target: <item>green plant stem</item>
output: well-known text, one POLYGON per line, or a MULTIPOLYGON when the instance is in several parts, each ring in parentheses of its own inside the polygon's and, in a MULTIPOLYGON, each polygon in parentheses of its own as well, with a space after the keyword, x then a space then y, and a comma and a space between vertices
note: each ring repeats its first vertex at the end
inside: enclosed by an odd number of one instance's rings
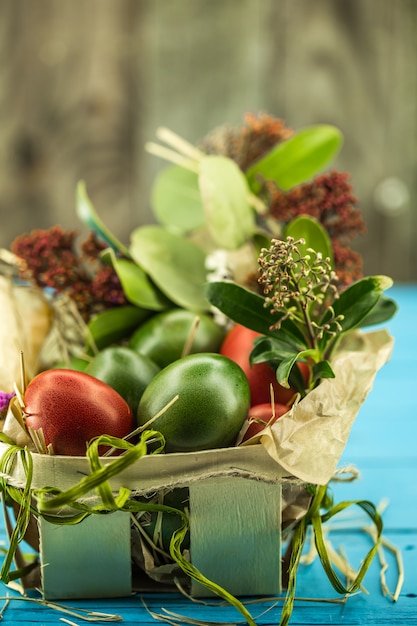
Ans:
POLYGON ((322 356, 323 360, 329 360, 337 345, 341 337, 341 335, 337 334, 331 338, 327 343, 323 352, 322 356))
POLYGON ((316 337, 314 333, 310 318, 307 309, 307 305, 305 306, 301 305, 302 311, 302 313, 307 331, 308 335, 308 339, 311 347, 316 350, 317 350, 317 344, 316 337))
MULTIPOLYGON (((299 302, 299 300, 296 300, 306 327, 307 341, 313 349, 317 349, 316 337, 311 322, 308 312, 308 299, 304 294, 303 298, 303 302, 299 302)), ((302 296, 302 292, 300 282, 291 270, 291 277, 298 292, 302 296)))

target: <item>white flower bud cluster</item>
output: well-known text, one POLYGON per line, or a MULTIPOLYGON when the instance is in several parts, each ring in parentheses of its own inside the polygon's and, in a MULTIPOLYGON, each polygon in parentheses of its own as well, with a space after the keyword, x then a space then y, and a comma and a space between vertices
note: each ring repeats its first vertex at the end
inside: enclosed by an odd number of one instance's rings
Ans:
POLYGON ((337 286, 338 278, 332 267, 330 259, 310 248, 304 253, 300 252, 301 246, 305 246, 305 239, 296 240, 290 236, 285 240, 273 239, 269 249, 262 249, 259 259, 259 276, 258 280, 263 289, 265 297, 265 306, 271 308, 271 314, 277 314, 280 318, 271 328, 279 329, 284 320, 290 319, 305 325, 311 342, 322 338, 324 334, 333 335, 341 330, 341 316, 335 316, 332 305, 339 296, 337 286), (325 323, 319 323, 326 311, 331 313, 325 323))

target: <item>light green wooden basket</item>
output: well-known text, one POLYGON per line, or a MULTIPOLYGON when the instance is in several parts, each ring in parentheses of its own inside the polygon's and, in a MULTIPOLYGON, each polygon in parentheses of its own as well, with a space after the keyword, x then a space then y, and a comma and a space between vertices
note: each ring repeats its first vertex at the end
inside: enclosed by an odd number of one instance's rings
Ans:
MULTIPOLYGON (((281 531, 282 493, 283 482, 291 482, 283 470, 268 454, 262 445, 211 450, 194 453, 144 456, 109 482, 115 493, 123 486, 139 496, 167 488, 189 487, 190 562, 205 576, 235 596, 275 595, 281 592, 282 535, 281 531)), ((51 523, 42 517, 38 517, 40 581, 43 595, 47 599, 111 597, 131 595, 133 589, 132 570, 130 513, 117 511, 110 514, 88 516, 80 523, 73 525, 51 523)), ((91 471, 85 457, 52 456, 33 454, 32 490, 50 485, 66 491, 91 471)), ((27 478, 22 464, 17 456, 9 476, 10 484, 23 487, 27 478)), ((196 598, 212 594, 203 584, 190 580, 190 594, 196 598)), ((10 507, 5 507, 6 522, 10 531, 14 528, 10 507)), ((28 587, 33 583, 33 576, 21 582, 28 587)), ((103 465, 113 462, 111 457, 101 458, 103 465)), ((0 456, 7 448, 7 444, 0 444, 0 456)))

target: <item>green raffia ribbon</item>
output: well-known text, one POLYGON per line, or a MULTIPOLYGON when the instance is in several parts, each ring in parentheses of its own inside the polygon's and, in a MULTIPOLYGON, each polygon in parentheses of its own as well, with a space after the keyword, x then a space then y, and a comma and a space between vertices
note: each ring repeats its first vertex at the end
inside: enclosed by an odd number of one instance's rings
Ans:
POLYGON ((296 579, 297 571, 304 545, 307 532, 307 526, 306 519, 304 516, 296 526, 291 541, 291 554, 288 572, 289 572, 287 590, 281 615, 279 626, 286 626, 291 618, 294 604, 296 587, 296 579))
MULTIPOLYGON (((89 513, 97 513, 122 509, 131 493, 129 489, 121 488, 116 499, 108 481, 122 472, 149 452, 147 446, 148 441, 158 439, 160 440, 160 446, 151 454, 157 454, 163 450, 164 442, 163 437, 156 431, 148 430, 143 432, 138 444, 132 444, 124 440, 105 435, 99 437, 91 442, 87 450, 87 458, 89 462, 91 473, 85 477, 77 484, 65 491, 47 487, 32 491, 37 500, 39 512, 44 516, 50 514, 64 506, 68 506, 89 513), (109 464, 103 465, 100 458, 99 450, 103 446, 125 451, 109 464), (101 499, 99 504, 91 507, 78 501, 96 489, 101 499)), ((55 523, 67 523, 65 518, 61 521, 58 517, 55 523)), ((54 521, 53 519, 48 517, 48 521, 54 521)))
POLYGON ((350 594, 358 590, 369 567, 378 549, 382 534, 383 526, 382 519, 373 503, 365 500, 355 500, 351 501, 340 502, 321 517, 317 512, 311 519, 317 551, 324 569, 332 585, 337 592, 341 594, 350 594), (373 546, 368 552, 363 561, 355 579, 349 587, 346 587, 340 580, 331 565, 326 548, 322 528, 322 523, 352 505, 357 505, 368 515, 375 525, 377 532, 376 539, 373 546))
POLYGON ((306 537, 308 524, 312 526, 316 549, 324 570, 331 584, 339 594, 351 594, 358 590, 369 567, 378 549, 381 539, 383 528, 382 519, 373 503, 363 500, 343 501, 333 506, 329 500, 327 485, 317 487, 315 494, 308 512, 300 521, 294 531, 292 539, 292 549, 289 570, 288 586, 279 626, 287 626, 291 617, 295 598, 296 576, 306 537), (342 583, 331 564, 324 539, 322 525, 336 515, 353 505, 359 506, 370 518, 376 527, 377 532, 374 544, 366 555, 352 584, 347 587, 342 583), (328 509, 324 514, 319 513, 323 507, 328 509))
POLYGON ((9 540, 9 549, 7 553, 0 572, 0 581, 7 583, 14 579, 22 577, 21 571, 17 572, 9 572, 18 546, 24 538, 27 530, 31 514, 34 510, 31 503, 31 485, 33 473, 33 463, 31 454, 27 449, 23 449, 16 445, 11 445, 5 452, 0 460, 0 490, 3 496, 6 494, 19 505, 19 511, 16 518, 15 526, 9 540), (16 455, 20 456, 21 462, 25 473, 26 481, 24 489, 17 488, 7 483, 7 476, 9 475, 11 466, 15 460, 16 455))

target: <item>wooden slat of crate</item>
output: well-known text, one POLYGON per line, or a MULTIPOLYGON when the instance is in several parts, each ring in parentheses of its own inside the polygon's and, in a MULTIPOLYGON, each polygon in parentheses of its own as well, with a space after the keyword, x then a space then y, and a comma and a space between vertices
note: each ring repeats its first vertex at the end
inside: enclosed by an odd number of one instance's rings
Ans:
POLYGON ((132 587, 131 576, 130 522, 129 514, 122 512, 114 512, 109 514, 93 515, 86 518, 79 524, 71 525, 57 525, 40 518, 39 523, 42 591, 45 599, 98 598, 130 596, 132 587))
MULTIPOLYGON (((193 483, 190 488, 190 531, 191 561, 206 577, 217 583, 236 596, 274 595, 281 592, 281 485, 235 477, 231 478, 209 479, 193 483)), ((191 594, 197 598, 211 595, 207 588, 192 580, 191 594)))

